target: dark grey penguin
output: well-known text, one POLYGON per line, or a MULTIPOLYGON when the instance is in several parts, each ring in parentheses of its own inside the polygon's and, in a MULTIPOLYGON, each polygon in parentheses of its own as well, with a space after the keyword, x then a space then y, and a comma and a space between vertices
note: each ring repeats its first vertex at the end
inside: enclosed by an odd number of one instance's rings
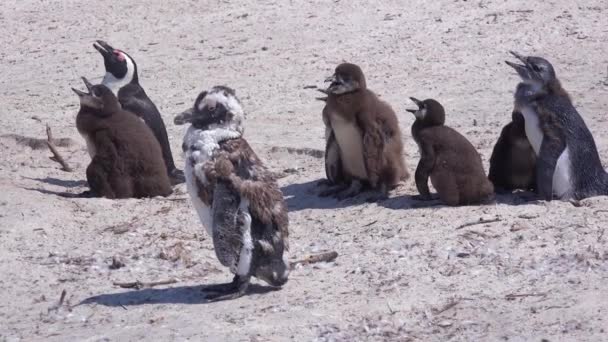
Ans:
POLYGON ((211 301, 236 298, 245 294, 252 276, 261 279, 273 286, 279 287, 287 282, 290 269, 288 261, 288 214, 282 193, 273 175, 263 164, 243 137, 243 122, 245 114, 234 91, 227 87, 217 86, 198 95, 193 107, 174 118, 177 124, 191 123, 182 141, 186 161, 185 172, 187 187, 194 207, 202 223, 213 240, 214 248, 219 261, 235 275, 232 283, 208 286, 203 289, 211 301))
POLYGON ((155 105, 150 99, 139 83, 137 66, 133 58, 123 51, 114 48, 104 41, 98 40, 94 45, 95 49, 103 56, 106 73, 103 79, 102 84, 109 88, 117 97, 123 108, 141 117, 154 134, 161 147, 164 161, 172 184, 184 183, 185 179, 182 171, 176 168, 174 162, 165 125, 161 115, 155 105))
POLYGON ((515 190, 524 190, 535 191, 536 186, 536 155, 526 136, 525 129, 525 122, 523 116, 520 112, 512 111, 512 121, 503 127, 500 136, 495 145, 490 160, 489 179, 493 184, 497 192, 500 191, 509 192, 515 190))
POLYGON ((551 200, 554 196, 563 200, 577 200, 600 195, 608 195, 608 175, 602 166, 595 142, 583 119, 574 107, 568 94, 562 87, 553 67, 548 61, 540 57, 524 56, 511 52, 522 64, 506 61, 507 64, 515 69, 524 82, 518 84, 515 94, 515 110, 521 112, 525 120, 526 135, 537 156, 536 169, 536 181, 537 191, 542 199, 551 200))
POLYGON ((480 155, 472 144, 463 136, 455 130, 445 125, 445 112, 443 106, 435 100, 429 99, 422 101, 413 98, 409 98, 418 105, 418 109, 410 109, 406 110, 415 115, 416 119, 412 126, 412 135, 418 145, 421 156, 415 174, 416 185, 421 199, 426 200, 431 199, 427 181, 430 179, 442 202, 451 206, 476 204, 490 201, 493 197, 494 191, 492 183, 486 178, 480 155))
POLYGON ((92 191, 86 195, 101 196, 113 199, 120 198, 166 196, 172 193, 169 179, 165 169, 159 144, 147 126, 133 114, 122 109, 120 104, 113 93, 103 85, 92 85, 83 77, 88 93, 72 88, 79 98, 80 102, 80 109, 76 117, 76 125, 79 132, 85 137, 92 159, 86 170, 87 181, 92 191))

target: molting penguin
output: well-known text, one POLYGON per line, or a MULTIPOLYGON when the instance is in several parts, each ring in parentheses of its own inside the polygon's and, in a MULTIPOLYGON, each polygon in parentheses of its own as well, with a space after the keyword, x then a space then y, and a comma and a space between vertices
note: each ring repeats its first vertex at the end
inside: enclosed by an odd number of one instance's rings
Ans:
POLYGON ((105 42, 98 40, 94 45, 95 49, 103 56, 106 73, 103 79, 102 83, 112 91, 117 97, 123 108, 135 114, 143 119, 153 132, 161 147, 164 161, 168 173, 173 184, 183 183, 185 181, 183 172, 175 167, 165 125, 157 108, 147 95, 139 83, 137 66, 133 58, 123 51, 114 48, 105 42))
POLYGON ((243 295, 246 291, 252 276, 262 279, 272 286, 280 287, 288 281, 289 265, 287 260, 288 240, 288 220, 287 207, 276 181, 242 136, 244 115, 242 107, 233 90, 227 87, 217 86, 208 91, 203 91, 197 98, 192 109, 186 111, 175 118, 175 124, 191 123, 182 143, 186 161, 185 169, 186 183, 193 204, 202 222, 213 241, 215 251, 219 261, 235 275, 232 283, 215 285, 204 288, 209 300, 232 299, 243 295))
POLYGON ((162 154, 158 142, 146 125, 133 114, 122 109, 120 104, 114 94, 104 85, 92 85, 83 77, 88 93, 72 88, 79 98, 81 107, 76 118, 76 125, 79 132, 86 137, 92 159, 86 171, 87 180, 90 187, 92 195, 110 198, 120 198, 166 196, 172 193, 170 182, 162 158, 162 154))
POLYGON ((378 191, 381 197, 386 197, 390 190, 409 177, 405 164, 401 133, 396 115, 390 105, 378 98, 371 90, 367 89, 365 77, 360 67, 349 63, 344 63, 337 66, 333 75, 325 81, 331 83, 328 89, 322 92, 327 94, 327 98, 319 98, 326 102, 322 115, 326 130, 325 171, 329 188, 321 193, 321 196, 335 195, 340 199, 356 195, 366 186, 378 191))
POLYGON ((543 58, 524 56, 511 52, 522 64, 506 61, 507 64, 515 69, 523 81, 517 87, 515 94, 515 110, 521 112, 525 120, 526 135, 537 156, 536 169, 536 182, 538 194, 545 200, 551 200, 554 196, 563 200, 578 200, 593 196, 608 195, 608 175, 602 166, 593 137, 582 118, 574 107, 567 92, 563 89, 551 64, 543 58))
POLYGON ((421 157, 415 173, 415 181, 422 200, 431 200, 428 184, 429 175, 434 188, 437 190, 440 200, 450 206, 476 204, 488 201, 493 198, 494 191, 492 183, 487 179, 483 169, 481 158, 472 144, 463 136, 453 129, 445 125, 445 112, 443 106, 432 98, 422 101, 412 98, 410 99, 418 105, 418 109, 407 109, 417 117, 412 127, 412 134, 420 150, 421 157))
POLYGON ((535 191, 536 167, 536 155, 526 136, 525 129, 525 122, 523 116, 520 112, 512 111, 512 121, 503 127, 500 136, 495 145, 490 160, 489 179, 498 190, 505 191, 512 191, 517 189, 535 191))

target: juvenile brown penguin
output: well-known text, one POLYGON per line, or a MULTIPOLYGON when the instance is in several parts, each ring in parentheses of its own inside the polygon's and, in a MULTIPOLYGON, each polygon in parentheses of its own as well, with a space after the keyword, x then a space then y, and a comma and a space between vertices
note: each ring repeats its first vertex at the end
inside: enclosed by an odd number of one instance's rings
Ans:
POLYGON ((445 112, 443 106, 438 102, 432 99, 421 101, 414 98, 409 98, 418 105, 418 109, 407 109, 417 117, 412 127, 412 134, 419 148, 421 157, 415 173, 415 180, 421 199, 426 200, 431 199, 428 184, 429 177, 442 202, 451 206, 475 204, 484 202, 493 198, 494 189, 492 184, 487 178, 484 172, 480 156, 472 144, 463 136, 453 129, 445 125, 445 112))
POLYGON ((71 88, 79 96, 81 106, 76 118, 76 125, 79 132, 85 137, 92 159, 86 171, 87 180, 91 191, 91 195, 111 198, 120 198, 166 196, 172 193, 170 182, 165 168, 159 143, 145 123, 140 120, 134 115, 122 109, 115 95, 104 85, 92 85, 83 77, 88 93, 71 88))
POLYGON ((500 136, 495 145, 490 160, 489 179, 497 190, 503 191, 524 190, 535 191, 536 165, 536 155, 526 136, 525 129, 525 122, 522 114, 517 111, 512 111, 512 121, 505 126, 502 130, 500 136))
POLYGON ((578 200, 593 196, 608 195, 608 176, 601 163, 594 139, 581 116, 573 105, 569 96, 562 86, 551 63, 542 57, 524 56, 511 52, 521 63, 505 62, 514 68, 523 81, 517 85, 515 96, 515 109, 521 112, 525 120, 526 135, 537 156, 536 169, 536 182, 538 195, 545 200, 552 200, 553 196, 563 200, 578 200))
POLYGON ((382 197, 387 196, 390 190, 409 177, 405 164, 401 133, 396 115, 390 105, 378 98, 375 93, 367 88, 364 74, 359 66, 349 63, 344 63, 337 66, 333 75, 325 81, 332 82, 326 91, 327 97, 321 99, 327 102, 322 113, 326 131, 325 170, 329 188, 322 192, 321 196, 335 195, 340 199, 356 195, 366 187, 378 191, 382 197))
POLYGON ((273 175, 263 164, 242 136, 243 132, 244 111, 233 89, 221 85, 199 94, 192 108, 177 116, 174 121, 179 124, 191 123, 184 137, 183 147, 186 161, 185 170, 186 182, 193 205, 202 223, 212 238, 216 255, 221 263, 235 275, 232 283, 213 285, 204 288, 208 300, 232 299, 244 295, 253 276, 263 280, 272 286, 279 287, 287 283, 289 272, 288 253, 288 220, 287 207, 280 189, 273 175))

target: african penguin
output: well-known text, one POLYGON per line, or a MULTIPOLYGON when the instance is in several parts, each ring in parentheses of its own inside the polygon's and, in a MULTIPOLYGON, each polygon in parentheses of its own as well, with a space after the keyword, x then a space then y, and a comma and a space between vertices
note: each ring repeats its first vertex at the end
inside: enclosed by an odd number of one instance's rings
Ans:
POLYGON ((437 191, 441 201, 450 206, 478 204, 492 200, 494 196, 494 189, 492 184, 486 177, 480 156, 473 145, 463 136, 453 129, 445 125, 445 112, 443 106, 435 100, 431 99, 421 101, 412 97, 411 100, 418 105, 418 109, 406 109, 417 117, 412 126, 412 135, 420 150, 420 160, 415 173, 416 185, 422 200, 431 200, 428 184, 429 175, 434 187, 437 191))
POLYGON ((214 248, 219 261, 235 275, 232 283, 215 285, 204 288, 209 300, 219 300, 236 298, 245 294, 252 276, 263 280, 272 286, 279 287, 287 282, 290 268, 288 261, 288 220, 287 207, 277 183, 272 174, 268 171, 243 137, 243 122, 245 115, 240 102, 230 87, 216 86, 199 94, 192 108, 174 118, 176 124, 191 123, 182 141, 186 161, 185 170, 186 183, 193 204, 202 223, 213 240, 214 248))
POLYGON ((525 129, 525 123, 523 115, 517 111, 512 111, 512 121, 503 127, 500 136, 495 145, 490 160, 489 179, 493 184, 496 190, 509 192, 515 190, 522 190, 535 191, 536 167, 536 155, 526 136, 525 129))
POLYGON ((568 94, 562 87, 551 64, 546 60, 540 57, 523 56, 514 52, 510 52, 523 64, 505 62, 517 71, 522 80, 518 85, 515 94, 515 109, 523 114, 526 135, 537 157, 536 166, 536 180, 537 192, 541 198, 550 201, 554 195, 561 200, 578 200, 593 196, 608 195, 608 175, 602 166, 593 137, 582 118, 574 107, 568 94))
POLYGON ((365 186, 380 193, 377 198, 385 198, 390 190, 409 177, 405 164, 402 137, 397 118, 391 106, 378 98, 375 93, 367 88, 364 74, 359 66, 349 63, 344 63, 337 66, 333 75, 325 81, 331 83, 327 90, 323 91, 328 97, 319 99, 326 102, 322 115, 326 130, 325 168, 327 180, 323 183, 330 185, 320 196, 335 195, 339 200, 359 194, 365 186))
POLYGON ((118 99, 123 108, 141 117, 152 131, 161 146, 164 162, 172 184, 179 184, 185 181, 183 171, 176 168, 174 162, 165 125, 157 108, 147 95, 143 88, 139 83, 138 72, 137 66, 133 58, 123 51, 114 48, 104 41, 98 40, 94 45, 95 49, 103 56, 106 73, 103 79, 102 83, 111 90, 118 99))
POLYGON ((93 152, 91 162, 87 168, 86 175, 90 190, 90 195, 111 198, 120 198, 166 196, 172 193, 170 182, 162 158, 160 146, 152 133, 144 123, 131 113, 122 109, 120 104, 110 89, 103 85, 93 85, 83 77, 84 82, 87 88, 88 93, 72 88, 80 100, 80 109, 76 118, 76 125, 79 132, 88 139, 87 143, 93 152))

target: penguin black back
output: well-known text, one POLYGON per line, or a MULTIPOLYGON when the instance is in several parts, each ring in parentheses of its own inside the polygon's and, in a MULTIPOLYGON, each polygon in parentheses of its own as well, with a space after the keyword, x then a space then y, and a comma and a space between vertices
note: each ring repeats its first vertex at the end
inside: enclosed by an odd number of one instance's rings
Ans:
POLYGON ((492 184, 487 178, 483 169, 481 158, 472 144, 463 136, 453 129, 444 125, 445 121, 445 112, 443 106, 438 102, 432 99, 422 101, 412 98, 410 99, 418 105, 418 109, 407 109, 416 116, 416 120, 412 126, 412 134, 420 149, 421 158, 415 173, 416 185, 422 199, 430 199, 428 184, 429 177, 442 202, 452 206, 482 203, 491 199, 494 191, 492 184))
POLYGON ((79 97, 81 105, 76 121, 78 131, 89 139, 94 151, 91 162, 86 171, 87 179, 93 195, 111 198, 118 198, 166 196, 171 193, 170 182, 162 158, 160 147, 152 133, 145 124, 134 115, 122 109, 117 99, 110 89, 102 85, 92 85, 83 78, 89 92, 86 93, 73 89, 79 97))
POLYGON ((182 171, 176 168, 173 158, 165 125, 161 115, 157 108, 140 85, 139 82, 137 65, 132 57, 125 52, 114 48, 107 43, 99 40, 94 45, 95 49, 103 56, 106 73, 102 83, 112 90, 117 97, 123 108, 133 113, 142 118, 154 134, 161 147, 164 162, 168 173, 173 184, 183 183, 185 179, 182 171))

